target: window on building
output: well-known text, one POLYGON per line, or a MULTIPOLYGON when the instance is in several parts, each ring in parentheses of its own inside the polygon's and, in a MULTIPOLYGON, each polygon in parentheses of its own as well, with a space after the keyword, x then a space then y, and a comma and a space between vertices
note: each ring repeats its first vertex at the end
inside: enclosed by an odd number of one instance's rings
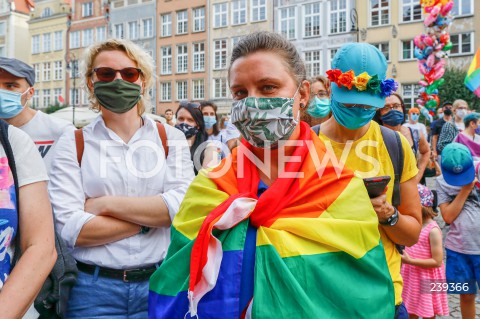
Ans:
POLYGON ((402 13, 403 11, 402 17, 402 21, 405 22, 417 21, 422 20, 422 9, 420 4, 419 1, 415 0, 402 0, 402 13))
POLYGON ((187 44, 183 44, 181 45, 177 45, 177 73, 184 73, 188 72, 188 48, 187 44))
POLYGON ((187 100, 188 98, 188 82, 186 81, 177 81, 176 84, 176 99, 181 101, 182 100, 187 100))
POLYGON ((213 5, 214 19, 213 27, 216 28, 222 27, 226 27, 228 24, 228 3, 218 3, 213 5))
POLYGON ((97 42, 104 41, 106 38, 106 27, 102 26, 96 28, 96 40, 97 42))
POLYGON ((265 21, 266 19, 266 0, 251 0, 251 21, 254 22, 261 21, 265 21))
POLYGON ((172 72, 172 54, 171 47, 169 46, 167 47, 162 47, 162 51, 161 70, 161 74, 171 74, 172 72))
POLYGON ((82 17, 89 17, 93 15, 93 2, 82 3, 82 17))
POLYGON ((63 50, 63 31, 58 31, 54 32, 54 50, 57 51, 63 50))
POLYGON ((6 23, 4 21, 0 21, 0 36, 4 36, 6 33, 6 23))
POLYGON ((235 0, 231 2, 232 8, 232 25, 246 24, 246 17, 247 11, 246 4, 246 0, 235 0))
POLYGON ((402 60, 409 60, 414 59, 414 45, 413 40, 404 40, 406 41, 402 41, 402 60))
POLYGON ((214 41, 214 69, 224 69, 226 68, 227 58, 227 40, 225 39, 221 39, 223 40, 218 40, 214 41))
POLYGON ((33 67, 35 75, 35 82, 39 82, 42 80, 40 79, 41 69, 40 71, 41 65, 39 63, 35 63, 34 65, 33 63, 33 67))
POLYGON ((172 100, 171 93, 172 86, 171 82, 162 82, 161 85, 161 90, 160 101, 170 101, 172 100))
POLYGON ((381 43, 372 43, 372 45, 379 49, 384 55, 387 61, 390 61, 389 56, 389 44, 388 42, 385 42, 381 43))
POLYGON ((473 8, 474 5, 473 0, 454 0, 454 5, 450 13, 454 16, 468 15, 472 15, 474 13, 473 8))
POLYGON ((44 8, 42 12, 41 17, 44 18, 48 17, 52 15, 52 11, 51 8, 47 7, 48 8, 44 8))
POLYGON ((203 71, 205 70, 205 43, 194 43, 193 46, 193 70, 194 72, 203 71))
POLYGON ((387 25, 390 23, 389 20, 389 0, 370 0, 370 12, 371 26, 376 26, 387 25))
POLYGON ((149 19, 143 19, 142 22, 143 28, 143 33, 142 37, 145 38, 149 38, 153 36, 153 19, 151 18, 147 18, 149 19))
POLYGON ((316 76, 321 75, 321 53, 320 49, 315 51, 306 51, 305 54, 305 62, 306 66, 307 76, 311 77, 315 77, 316 76))
POLYGON ((70 32, 70 49, 80 48, 80 31, 72 31, 74 32, 70 32))
POLYGON ((55 61, 54 64, 54 80, 62 80, 63 78, 63 67, 61 59, 60 61, 55 61))
POLYGON ((304 5, 304 37, 320 36, 320 25, 321 21, 320 10, 320 2, 315 2, 317 3, 312 3, 304 5))
POLYGON ((472 54, 473 52, 472 33, 464 33, 460 34, 452 35, 450 36, 450 40, 452 43, 452 47, 450 51, 450 55, 452 56, 457 55, 468 54, 472 54))
POLYGON ((403 84, 402 87, 402 94, 403 98, 406 108, 410 108, 414 106, 415 102, 419 95, 419 91, 421 87, 420 85, 416 84, 403 84))
POLYGON ((115 24, 114 28, 115 30, 115 36, 118 38, 122 38, 123 40, 124 36, 124 27, 123 23, 119 24, 115 24))
POLYGON ((35 90, 34 93, 32 101, 32 108, 35 109, 39 108, 40 104, 39 105, 40 101, 40 92, 39 90, 35 90))
POLYGON ((51 33, 47 33, 43 34, 43 52, 50 52, 51 50, 51 33))
POLYGON ((51 79, 51 66, 50 62, 44 62, 43 65, 43 81, 50 81, 51 79))
POLYGON ((6 57, 5 46, 1 45, 3 46, 0 46, 0 57, 6 57))
POLYGON ((45 108, 51 105, 51 100, 50 91, 52 90, 48 89, 44 89, 42 90, 43 100, 43 107, 45 108))
POLYGON ((35 35, 33 36, 32 37, 32 50, 31 48, 32 54, 36 54, 40 53, 40 35, 35 35))
POLYGON ((177 11, 177 34, 186 34, 188 31, 188 12, 187 10, 177 11))
POLYGON ((196 80, 192 80, 193 96, 193 100, 202 100, 205 98, 204 95, 204 90, 205 88, 203 79, 200 79, 196 80))
POLYGON ((93 42, 93 29, 86 29, 81 32, 83 32, 82 37, 82 47, 86 47, 92 44, 93 42))
POLYGON ((139 33, 138 22, 136 21, 132 21, 128 22, 128 35, 129 39, 134 40, 138 39, 139 37, 139 33))
POLYGON ((205 7, 200 7, 198 8, 194 8, 193 11, 194 20, 193 27, 193 32, 198 32, 205 31, 205 7))
POLYGON ((70 91, 70 104, 73 105, 79 105, 80 103, 80 90, 77 88, 71 88, 70 91))
POLYGON ((214 78, 214 98, 226 98, 227 96, 227 83, 226 78, 214 78))
POLYGON ((280 8, 280 18, 279 22, 280 26, 280 31, 283 36, 288 39, 293 40, 291 39, 296 39, 296 28, 295 30, 296 22, 296 8, 294 7, 289 7, 285 8, 280 8))
POLYGON ((341 33, 347 31, 347 4, 346 0, 331 0, 329 8, 330 26, 330 33, 341 33))
POLYGON ((78 78, 79 76, 79 61, 77 60, 71 60, 70 65, 70 78, 78 78))
POLYGON ((235 37, 233 37, 231 38, 232 42, 232 48, 240 41, 241 37, 239 36, 235 37))
POLYGON ((161 27, 161 35, 162 37, 171 36, 172 34, 172 24, 171 15, 170 13, 168 14, 163 14, 161 17, 162 24, 161 27))
POLYGON ((62 88, 56 88, 53 90, 54 94, 54 102, 55 104, 58 103, 60 104, 59 97, 63 96, 62 95, 62 88))
POLYGON ((329 54, 328 55, 328 61, 327 65, 330 66, 331 66, 331 63, 338 50, 338 48, 333 48, 328 50, 329 54))

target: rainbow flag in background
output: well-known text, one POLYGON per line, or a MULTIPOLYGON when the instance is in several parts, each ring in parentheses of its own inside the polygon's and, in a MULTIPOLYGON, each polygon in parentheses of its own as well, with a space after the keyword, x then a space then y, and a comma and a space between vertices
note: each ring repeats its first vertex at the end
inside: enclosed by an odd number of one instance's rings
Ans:
MULTIPOLYGON (((394 291, 378 229, 378 220, 362 181, 347 169, 342 169, 338 177, 331 161, 326 164, 321 179, 315 170, 327 154, 325 146, 305 123, 301 123, 301 138, 305 143, 295 149, 294 155, 300 160, 286 164, 285 172, 301 172, 304 177, 296 178, 280 176, 260 197, 256 197, 259 180, 257 169, 238 148, 213 171, 200 173, 192 183, 172 224, 172 241, 164 261, 150 279, 149 318, 190 318, 189 314, 203 318, 394 318, 394 291), (229 158, 233 163, 219 179, 213 174, 223 169, 229 158), (244 177, 236 170, 243 167, 244 177)), ((250 147, 246 142, 243 147, 250 147)))
POLYGON ((480 97, 480 48, 479 48, 476 53, 467 73, 467 75, 464 81, 464 83, 468 89, 470 89, 476 96, 480 97))

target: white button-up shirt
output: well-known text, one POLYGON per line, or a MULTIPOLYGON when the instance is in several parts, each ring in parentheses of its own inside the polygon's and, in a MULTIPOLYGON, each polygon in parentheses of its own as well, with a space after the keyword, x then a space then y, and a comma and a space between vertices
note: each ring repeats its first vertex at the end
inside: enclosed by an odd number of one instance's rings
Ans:
POLYGON ((84 210, 85 199, 106 196, 125 196, 130 197, 161 196, 165 202, 172 220, 177 212, 189 185, 194 177, 193 165, 190 156, 190 152, 183 133, 169 125, 165 125, 169 149, 169 155, 165 162, 165 152, 155 122, 144 116, 144 124, 126 144, 118 135, 105 126, 103 119, 100 115, 96 120, 83 129, 84 141, 84 152, 80 168, 77 159, 74 132, 66 132, 58 142, 52 166, 49 190, 56 219, 57 228, 69 247, 73 247, 73 257, 82 262, 117 269, 126 269, 152 265, 164 259, 170 240, 170 231, 167 227, 153 228, 146 234, 140 234, 107 244, 93 247, 75 247, 77 238, 83 226, 96 216, 84 210))

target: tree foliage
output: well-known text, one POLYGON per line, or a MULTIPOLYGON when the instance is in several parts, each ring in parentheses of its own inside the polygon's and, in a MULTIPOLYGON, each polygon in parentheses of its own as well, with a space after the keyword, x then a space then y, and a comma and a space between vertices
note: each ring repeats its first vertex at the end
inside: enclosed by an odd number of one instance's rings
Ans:
POLYGON ((57 102, 53 105, 49 105, 49 106, 45 108, 44 112, 48 114, 54 113, 55 112, 68 106, 67 104, 61 104, 57 102))
POLYGON ((471 109, 480 110, 480 99, 469 90, 464 84, 464 80, 467 74, 467 71, 462 69, 451 67, 447 67, 445 73, 443 77, 445 81, 443 85, 439 87, 439 93, 438 95, 442 104, 447 101, 452 102, 457 99, 463 99, 467 102, 471 109))

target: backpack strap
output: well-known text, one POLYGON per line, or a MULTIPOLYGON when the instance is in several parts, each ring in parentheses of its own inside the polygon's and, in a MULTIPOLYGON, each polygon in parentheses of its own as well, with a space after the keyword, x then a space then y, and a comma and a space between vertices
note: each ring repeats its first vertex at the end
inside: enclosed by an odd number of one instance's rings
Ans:
POLYGON ((411 134, 413 143, 413 150, 415 155, 417 154, 419 146, 419 141, 420 139, 419 132, 417 129, 413 129, 410 127, 408 127, 409 130, 411 134))
POLYGON ((77 159, 79 166, 81 166, 82 158, 83 158, 84 146, 84 142, 83 129, 78 129, 74 131, 75 135, 75 141, 76 145, 77 159))
POLYGON ((310 128, 315 132, 315 134, 318 136, 320 132, 320 124, 318 124, 310 128))
MULTIPOLYGON (((81 166, 84 150, 84 142, 83 129, 79 129, 75 130, 75 139, 77 155, 77 159, 79 166, 81 166)), ((168 141, 165 127, 162 123, 156 122, 157 127, 159 136, 161 140, 163 147, 165 151, 165 157, 168 157, 169 149, 167 146, 167 141, 168 141)))
POLYGON ((169 149, 167 145, 167 141, 168 141, 165 127, 162 123, 158 122, 156 122, 157 127, 159 136, 161 140, 163 147, 165 151, 165 155, 166 159, 168 157, 169 149))
MULTIPOLYGON (((13 155, 13 151, 8 137, 8 132, 9 124, 3 120, 0 120, 0 140, 6 154, 8 162, 9 167, 13 177, 16 197, 16 205, 17 217, 19 213, 19 195, 18 178, 16 168, 15 160, 13 155)), ((13 268, 18 260, 21 254, 20 239, 20 226, 19 221, 17 225, 17 230, 15 240, 15 250, 11 266, 13 268)))
POLYGON ((403 171, 403 167, 404 157, 402 145, 399 133, 387 128, 383 126, 380 126, 381 131, 385 144, 393 165, 395 177, 394 178, 394 186, 392 200, 392 205, 396 207, 400 205, 401 200, 400 195, 400 181, 403 171))

